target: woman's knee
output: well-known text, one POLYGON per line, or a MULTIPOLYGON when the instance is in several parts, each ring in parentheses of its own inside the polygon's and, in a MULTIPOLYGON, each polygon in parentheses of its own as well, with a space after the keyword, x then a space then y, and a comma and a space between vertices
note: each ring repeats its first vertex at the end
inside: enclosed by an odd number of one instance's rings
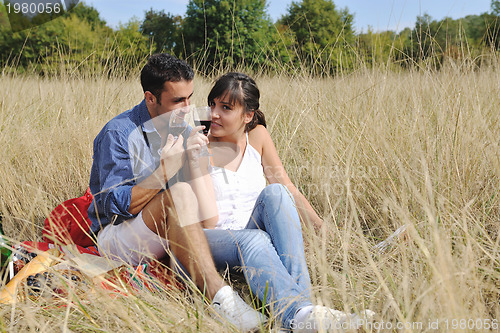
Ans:
POLYGON ((274 184, 267 185, 264 189, 261 194, 263 199, 267 201, 269 200, 273 200, 277 202, 281 202, 289 200, 293 203, 294 203, 294 199, 292 195, 288 189, 283 185, 278 183, 274 183, 274 184))

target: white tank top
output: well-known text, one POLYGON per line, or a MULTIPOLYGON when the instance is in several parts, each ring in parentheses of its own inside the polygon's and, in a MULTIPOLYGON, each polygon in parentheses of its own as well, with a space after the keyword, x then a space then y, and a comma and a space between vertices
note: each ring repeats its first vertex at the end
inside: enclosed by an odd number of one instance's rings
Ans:
POLYGON ((209 166, 209 171, 213 182, 219 218, 215 229, 226 229, 235 230, 244 229, 248 223, 252 212, 256 202, 257 198, 266 185, 266 180, 263 173, 263 168, 261 162, 261 156, 257 150, 249 144, 248 133, 246 133, 246 148, 241 163, 236 171, 231 171, 224 168, 209 166))

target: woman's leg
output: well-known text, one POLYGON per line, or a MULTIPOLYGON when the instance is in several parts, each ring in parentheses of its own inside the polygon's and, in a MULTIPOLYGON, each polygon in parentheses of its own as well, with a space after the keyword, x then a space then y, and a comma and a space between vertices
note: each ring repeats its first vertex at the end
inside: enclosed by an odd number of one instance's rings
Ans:
POLYGON ((209 244, 216 267, 220 270, 228 267, 232 269, 240 267, 252 292, 258 296, 260 300, 271 306, 272 310, 280 319, 283 326, 289 328, 296 312, 300 308, 311 304, 308 292, 304 292, 303 288, 297 285, 283 265, 267 233, 259 230, 215 230, 205 230, 205 234, 209 244))
POLYGON ((294 280, 300 287, 302 292, 310 299, 310 278, 306 264, 300 219, 297 211, 293 197, 286 187, 280 184, 271 184, 266 187, 258 197, 248 225, 245 227, 248 229, 260 229, 264 230, 268 233, 275 248, 284 266, 294 280))

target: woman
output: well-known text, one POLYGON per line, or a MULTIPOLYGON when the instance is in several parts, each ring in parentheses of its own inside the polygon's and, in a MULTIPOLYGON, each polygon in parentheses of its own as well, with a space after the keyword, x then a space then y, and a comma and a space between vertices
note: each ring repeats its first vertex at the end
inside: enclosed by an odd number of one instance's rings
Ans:
POLYGON ((254 80, 243 73, 227 73, 217 80, 208 97, 208 102, 212 110, 212 120, 209 138, 213 159, 209 168, 217 199, 218 218, 204 221, 205 232, 217 267, 241 267, 252 292, 271 307, 284 328, 291 328, 295 332, 313 332, 320 328, 332 328, 348 321, 347 328, 355 327, 357 317, 324 307, 311 305, 310 280, 305 259, 299 212, 301 217, 319 227, 323 223, 307 200, 291 182, 284 169, 271 138, 265 127, 265 118, 259 107, 260 92, 254 80))

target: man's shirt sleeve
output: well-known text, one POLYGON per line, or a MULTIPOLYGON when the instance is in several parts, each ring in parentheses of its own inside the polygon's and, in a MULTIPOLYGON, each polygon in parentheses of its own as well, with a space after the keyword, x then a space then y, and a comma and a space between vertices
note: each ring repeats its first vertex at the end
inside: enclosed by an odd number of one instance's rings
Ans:
POLYGON ((106 132, 96 144, 94 160, 101 191, 94 195, 99 214, 103 214, 110 219, 117 214, 117 223, 135 216, 128 212, 131 200, 131 190, 135 183, 130 157, 128 150, 128 143, 121 137, 117 131, 110 130, 106 132))

